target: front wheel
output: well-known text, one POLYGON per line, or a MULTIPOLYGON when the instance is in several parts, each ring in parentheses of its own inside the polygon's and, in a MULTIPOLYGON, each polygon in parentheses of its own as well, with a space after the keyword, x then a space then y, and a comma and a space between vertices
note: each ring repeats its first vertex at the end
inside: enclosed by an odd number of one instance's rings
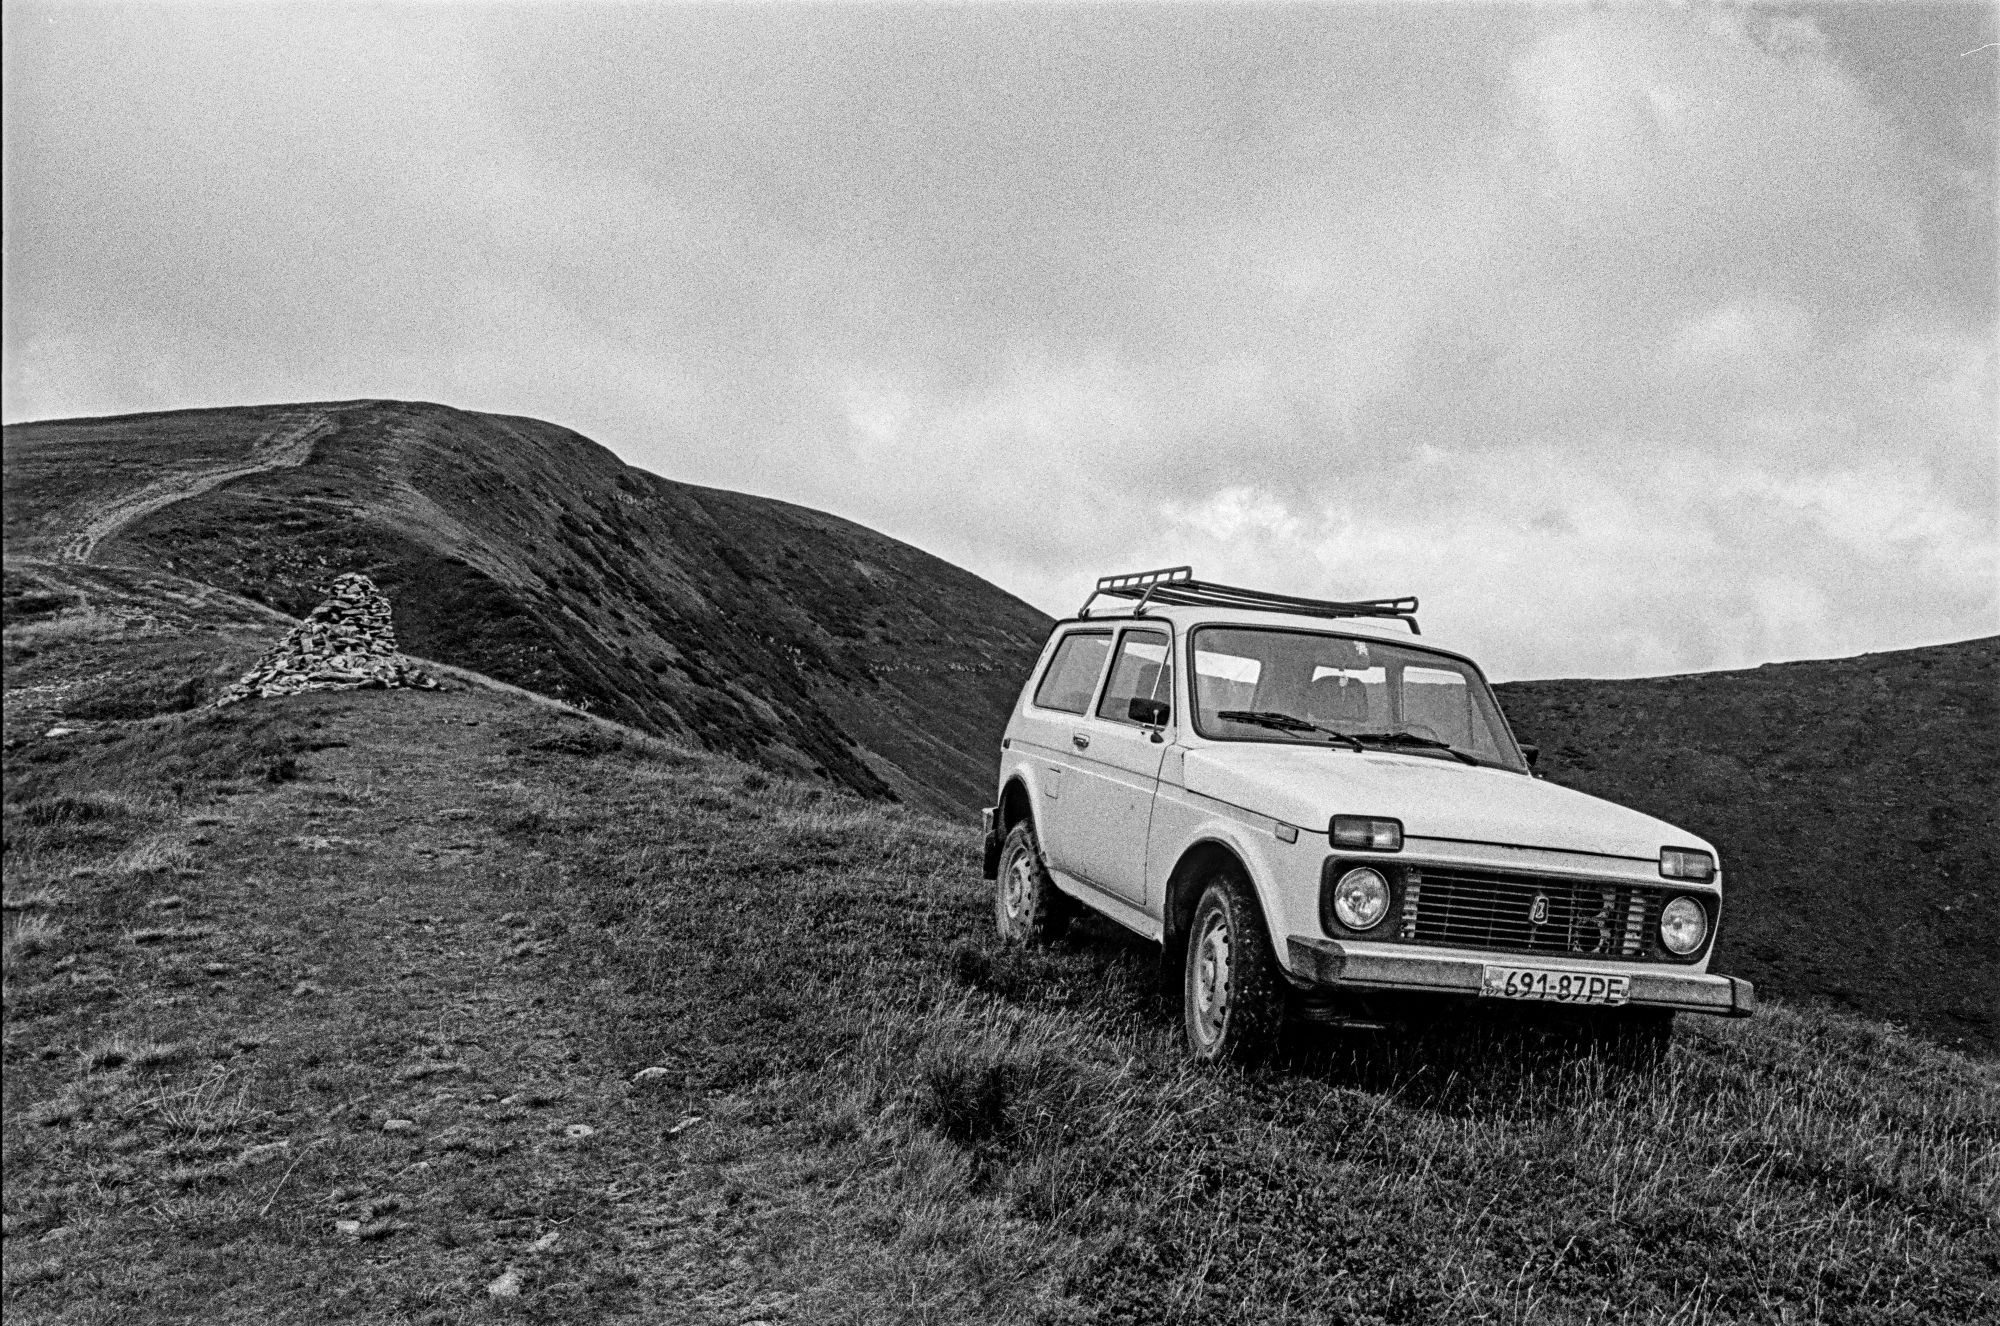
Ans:
POLYGON ((1055 886, 1042 862, 1033 826, 1024 819, 1009 832, 1002 848, 995 884, 996 927, 1004 941, 1030 944, 1045 943, 1061 936, 1075 913, 1075 904, 1055 886))
POLYGON ((1183 1028, 1192 1054, 1200 1062, 1252 1062, 1274 1050, 1282 1028, 1287 988, 1276 963, 1258 901, 1247 880, 1228 872, 1209 882, 1195 908, 1187 940, 1183 987, 1183 1028))

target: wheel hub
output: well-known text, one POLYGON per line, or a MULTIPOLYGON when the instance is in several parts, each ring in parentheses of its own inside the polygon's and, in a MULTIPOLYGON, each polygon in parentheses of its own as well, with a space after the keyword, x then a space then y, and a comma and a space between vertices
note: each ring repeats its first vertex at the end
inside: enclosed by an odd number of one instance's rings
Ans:
POLYGON ((1025 911, 1033 888, 1030 863, 1024 855, 1016 858, 1007 874, 1002 899, 1005 914, 1010 921, 1018 921, 1025 911))
POLYGON ((1207 918, 1195 942, 1194 953, 1194 1011, 1197 1030, 1205 1044, 1213 1044, 1221 1038, 1227 1020, 1230 989, 1231 946, 1228 925, 1223 915, 1215 914, 1207 918))

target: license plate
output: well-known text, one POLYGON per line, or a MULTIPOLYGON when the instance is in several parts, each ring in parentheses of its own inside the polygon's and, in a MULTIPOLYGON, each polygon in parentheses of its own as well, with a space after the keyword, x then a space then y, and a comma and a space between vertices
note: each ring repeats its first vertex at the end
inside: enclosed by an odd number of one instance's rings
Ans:
POLYGON ((1481 997, 1547 1001, 1572 1004, 1623 1005, 1629 998, 1629 977, 1617 975, 1492 966, 1483 969, 1481 997))

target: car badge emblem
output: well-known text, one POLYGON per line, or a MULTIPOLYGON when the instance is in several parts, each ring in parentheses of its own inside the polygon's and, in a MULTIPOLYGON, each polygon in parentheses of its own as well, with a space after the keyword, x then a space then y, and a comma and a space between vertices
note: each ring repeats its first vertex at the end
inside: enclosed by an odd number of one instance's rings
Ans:
POLYGON ((1534 898, 1530 910, 1529 917, 1531 924, 1538 925, 1544 924, 1548 920, 1549 906, 1549 898, 1544 894, 1537 894, 1534 898))

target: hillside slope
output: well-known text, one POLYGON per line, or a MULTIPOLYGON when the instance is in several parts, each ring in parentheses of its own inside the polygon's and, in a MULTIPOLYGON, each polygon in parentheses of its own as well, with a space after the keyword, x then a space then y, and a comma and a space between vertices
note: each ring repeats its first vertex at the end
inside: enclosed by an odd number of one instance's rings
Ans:
POLYGON ((1716 841, 1724 857, 1729 897, 1715 959, 1719 969, 1753 978, 1767 991, 1826 1000, 1871 1017, 1894 1019, 1947 1043, 2000 1054, 2000 671, 2000 637, 1927 648, 1645 680, 1518 682, 1497 688, 1515 732, 1542 747, 1540 768, 1551 780, 1642 809, 1716 841))
POLYGON ((19 425, 6 429, 6 534, 10 558, 154 566, 245 595, 296 616, 309 610, 335 573, 367 572, 392 598, 404 648, 574 703, 637 728, 834 780, 854 790, 965 817, 989 799, 1001 727, 1049 624, 1045 616, 968 572, 850 522, 790 504, 672 482, 630 467, 580 435, 550 424, 410 403, 368 402, 210 410, 19 425))
MULTIPOLYGON (((970 831, 476 686, 445 691, 317 695, 18 736, 5 769, 4 1305, 8 1322, 469 1322, 1118 1323, 1978 1321, 2000 1313, 2000 1083, 1994 1068, 1857 1019, 1777 1006, 1749 1024, 1691 1020, 1657 1076, 1628 1077, 1489 1021, 1373 1040, 1303 1033, 1278 1065, 1252 1073, 1189 1069, 1144 951, 1095 926, 1046 951, 999 949, 970 831)), ((48 610, 21 591, 6 642, 46 679, 75 674, 67 650, 87 650, 93 682, 123 696, 145 688, 181 649, 198 670, 264 629, 251 609, 182 592, 175 613, 129 615, 147 586, 87 567, 60 592, 104 597, 48 610)))

